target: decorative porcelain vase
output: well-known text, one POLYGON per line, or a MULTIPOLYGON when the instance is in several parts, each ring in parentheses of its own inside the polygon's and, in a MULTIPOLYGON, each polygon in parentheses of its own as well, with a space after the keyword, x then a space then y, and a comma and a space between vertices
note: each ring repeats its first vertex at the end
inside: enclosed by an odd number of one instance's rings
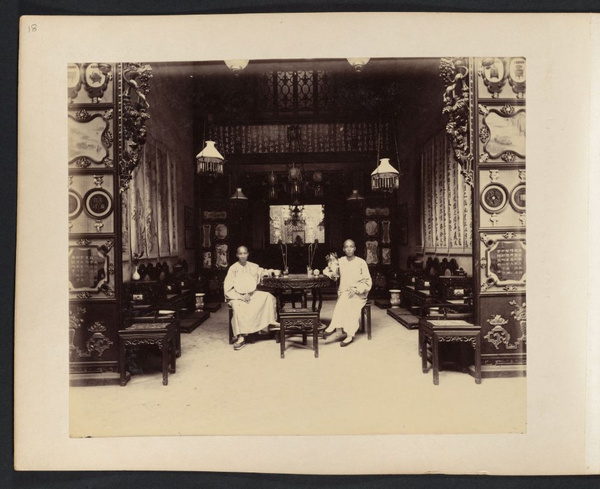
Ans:
POLYGON ((132 275, 132 279, 135 281, 141 280, 140 279, 141 277, 138 271, 138 267, 139 266, 135 265, 134 271, 132 275))
POLYGON ((195 296, 195 306, 196 312, 200 312, 203 310, 204 304, 204 298, 205 294, 203 293, 196 293, 195 296))
POLYGON ((401 292, 401 290, 397 289, 391 289, 389 290, 390 294, 390 301, 392 308, 397 308, 400 306, 401 300, 400 296, 401 292))

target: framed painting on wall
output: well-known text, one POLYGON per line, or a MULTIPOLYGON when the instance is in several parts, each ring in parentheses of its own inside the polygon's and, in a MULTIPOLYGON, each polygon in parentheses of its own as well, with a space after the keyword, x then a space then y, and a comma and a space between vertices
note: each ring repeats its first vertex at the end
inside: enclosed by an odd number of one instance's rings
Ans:
POLYGON ((194 249, 195 247, 195 230, 193 227, 189 228, 185 227, 185 249, 187 250, 194 249))

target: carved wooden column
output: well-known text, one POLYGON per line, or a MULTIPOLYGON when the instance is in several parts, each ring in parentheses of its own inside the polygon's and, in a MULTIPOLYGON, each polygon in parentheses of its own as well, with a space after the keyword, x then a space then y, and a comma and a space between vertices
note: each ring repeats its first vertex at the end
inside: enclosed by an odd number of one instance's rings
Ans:
POLYGON ((134 82, 135 87, 123 79, 129 65, 94 62, 68 64, 68 71, 69 219, 69 323, 70 377, 72 385, 82 385, 104 383, 118 383, 119 377, 118 331, 120 324, 122 270, 121 201, 120 194, 127 186, 126 169, 135 167, 134 148, 143 146, 144 139, 143 127, 147 114, 136 105, 139 116, 136 127, 124 132, 124 84, 145 96, 145 82, 140 79, 134 82))
POLYGON ((524 57, 494 58, 460 58, 443 58, 441 65, 441 74, 446 84, 444 112, 448 115, 447 131, 452 142, 455 157, 461 165, 465 180, 473 186, 473 269, 475 285, 474 294, 477 324, 481 325, 482 373, 484 377, 524 375, 526 362, 526 244, 525 233, 526 219, 525 152, 526 122, 525 92, 526 66, 524 57))

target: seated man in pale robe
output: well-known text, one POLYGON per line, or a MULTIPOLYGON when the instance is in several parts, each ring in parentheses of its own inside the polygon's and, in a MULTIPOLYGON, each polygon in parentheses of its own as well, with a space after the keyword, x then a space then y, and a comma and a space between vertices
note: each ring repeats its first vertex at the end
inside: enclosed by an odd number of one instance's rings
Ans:
POLYGON ((239 246, 236 255, 239 261, 230 266, 224 282, 224 289, 225 297, 233 309, 232 328, 235 339, 234 350, 240 350, 245 344, 244 336, 256 332, 264 331, 268 332, 270 325, 279 325, 276 321, 276 300, 274 296, 267 292, 255 290, 264 270, 256 264, 248 261, 249 252, 245 246, 239 246))
MULTIPOLYGON (((338 289, 338 299, 333 314, 331 323, 323 333, 325 339, 339 329, 343 330, 340 346, 345 347, 351 344, 360 325, 361 311, 367 300, 368 294, 372 286, 372 281, 367 263, 362 258, 355 256, 356 247, 353 240, 345 240, 343 249, 346 256, 339 259, 339 267, 340 283, 338 289)), ((331 278, 336 278, 337 273, 331 273, 327 270, 323 272, 331 278)))

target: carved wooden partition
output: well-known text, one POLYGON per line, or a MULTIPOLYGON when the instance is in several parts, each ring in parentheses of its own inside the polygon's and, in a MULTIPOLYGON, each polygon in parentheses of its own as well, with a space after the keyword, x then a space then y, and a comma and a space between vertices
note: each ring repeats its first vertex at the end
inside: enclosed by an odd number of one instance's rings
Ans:
POLYGON ((145 141, 144 132, 148 69, 142 64, 86 63, 69 63, 68 68, 68 122, 69 274, 69 345, 71 384, 86 384, 118 382, 118 331, 121 320, 120 314, 122 274, 121 215, 121 202, 120 193, 126 189, 131 172, 136 165, 145 141))
POLYGON ((443 58, 441 65, 441 73, 447 85, 444 100, 449 122, 446 128, 452 142, 455 157, 461 165, 465 180, 473 185, 473 264, 475 287, 476 323, 481 325, 483 376, 501 376, 524 375, 526 360, 526 239, 525 235, 526 219, 526 108, 525 104, 526 64, 524 57, 491 58, 443 58))

